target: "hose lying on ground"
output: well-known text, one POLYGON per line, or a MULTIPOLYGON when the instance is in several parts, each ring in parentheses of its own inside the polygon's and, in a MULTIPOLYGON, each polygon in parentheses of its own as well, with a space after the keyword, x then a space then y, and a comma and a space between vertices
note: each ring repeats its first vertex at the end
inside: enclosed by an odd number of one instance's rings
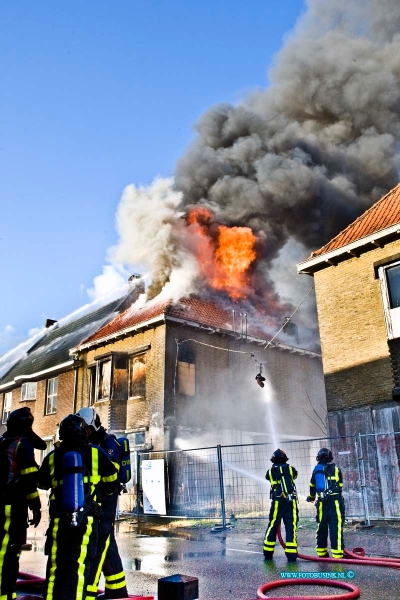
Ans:
MULTIPOLYGON (((353 564, 386 567, 400 570, 400 559, 393 558, 371 557, 365 557, 365 550, 362 548, 356 548, 352 552, 344 550, 345 554, 351 558, 343 558, 339 559, 335 558, 327 558, 311 556, 298 553, 298 558, 311 561, 330 563, 349 564, 353 564)), ((277 531, 279 541, 284 550, 286 547, 285 543, 282 537, 280 524, 277 531)))
POLYGON ((326 579, 310 579, 312 578, 299 581, 298 579, 288 579, 270 582, 262 585, 257 591, 257 597, 261 599, 274 600, 288 600, 288 596, 283 597, 279 596, 267 596, 263 593, 278 587, 294 585, 320 585, 345 589, 348 593, 319 596, 290 596, 290 600, 353 600, 359 598, 360 594, 360 591, 358 587, 352 584, 346 582, 325 580, 326 579))

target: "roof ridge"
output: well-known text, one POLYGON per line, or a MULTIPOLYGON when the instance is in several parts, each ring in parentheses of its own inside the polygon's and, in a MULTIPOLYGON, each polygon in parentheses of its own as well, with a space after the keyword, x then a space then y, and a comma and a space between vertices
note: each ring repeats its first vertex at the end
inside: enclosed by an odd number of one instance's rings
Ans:
POLYGON ((367 209, 358 217, 336 235, 327 242, 322 247, 315 251, 311 253, 310 258, 324 253, 323 251, 325 247, 331 244, 340 236, 341 236, 358 222, 366 217, 371 211, 376 209, 388 196, 393 194, 400 186, 400 181, 395 187, 388 191, 385 195, 374 203, 367 209))

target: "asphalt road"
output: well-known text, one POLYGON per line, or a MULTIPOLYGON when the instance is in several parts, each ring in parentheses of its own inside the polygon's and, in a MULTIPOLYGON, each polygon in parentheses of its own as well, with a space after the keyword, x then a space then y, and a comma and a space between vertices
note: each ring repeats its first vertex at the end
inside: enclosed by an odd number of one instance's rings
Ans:
MULTIPOLYGON (((220 533, 210 533, 210 527, 172 530, 167 527, 157 527, 142 524, 139 534, 136 526, 125 522, 120 525, 117 540, 123 560, 130 594, 157 595, 157 578, 179 573, 199 578, 199 600, 246 600, 256 598, 257 588, 265 582, 280 579, 280 571, 289 571, 286 559, 281 548, 277 546, 273 563, 265 563, 262 554, 262 543, 266 522, 238 523, 234 529, 220 533)), ((362 600, 398 600, 400 596, 400 572, 392 569, 353 565, 354 579, 345 579, 360 587, 362 600)), ((369 554, 400 556, 400 527, 378 527, 358 532, 355 528, 346 528, 345 541, 348 548, 363 546, 369 554)), ((44 577, 46 558, 43 553, 45 522, 39 531, 29 530, 30 541, 33 545, 32 550, 21 554, 21 569, 44 577)), ((290 572, 322 571, 345 572, 350 569, 347 565, 332 564, 328 566, 299 559, 290 572)), ((302 552, 314 555, 314 523, 304 522, 298 532, 299 544, 302 552)), ((334 590, 330 588, 298 586, 295 594, 333 594, 334 590)), ((278 596, 293 598, 294 588, 280 588, 278 596)))

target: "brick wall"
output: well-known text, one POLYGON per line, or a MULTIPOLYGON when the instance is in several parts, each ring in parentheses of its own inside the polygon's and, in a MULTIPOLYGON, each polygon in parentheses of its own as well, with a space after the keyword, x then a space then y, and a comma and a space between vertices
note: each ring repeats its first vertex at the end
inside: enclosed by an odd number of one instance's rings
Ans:
POLYGON ((206 331, 173 324, 168 326, 167 341, 166 386, 166 411, 167 423, 173 424, 176 413, 177 436, 187 435, 192 441, 193 446, 221 443, 222 430, 236 430, 235 441, 263 441, 270 432, 269 422, 273 420, 278 434, 293 438, 297 436, 310 437, 320 437, 324 432, 324 423, 326 416, 326 405, 321 359, 273 348, 263 351, 259 344, 242 343, 216 333, 211 335, 206 331), (196 393, 195 397, 178 395, 174 401, 173 389, 175 372, 176 350, 175 337, 181 341, 192 338, 202 343, 240 351, 246 354, 223 351, 192 342, 185 342, 182 347, 189 347, 195 358, 196 380, 196 393), (255 377, 259 370, 259 361, 263 362, 268 374, 269 385, 262 389, 256 384, 255 377), (310 402, 322 418, 322 424, 315 415, 310 402))
MULTIPOLYGON (((125 410, 125 427, 120 428, 133 431, 146 429, 146 444, 152 444, 155 449, 162 449, 164 445, 164 385, 165 325, 160 325, 140 332, 134 333, 124 338, 82 353, 79 358, 83 361, 83 366, 79 369, 77 391, 77 410, 83 406, 89 406, 90 379, 89 366, 94 364, 97 356, 110 352, 134 353, 137 348, 150 345, 147 351, 146 398, 127 398, 127 406, 118 405, 112 406, 117 419, 119 410, 125 410)), ((109 419, 110 403, 107 399, 94 404, 94 408, 98 411, 103 424, 108 427, 109 419)))
MULTIPOLYGON (((34 416, 34 431, 41 437, 51 436, 55 435, 59 423, 65 416, 73 411, 74 389, 74 384, 75 372, 71 370, 58 375, 58 385, 57 408, 56 413, 49 415, 45 415, 45 408, 47 384, 47 378, 37 382, 37 386, 36 399, 28 401, 21 402, 21 386, 12 389, 12 405, 11 410, 15 410, 24 406, 28 406, 34 416)), ((1 409, 3 409, 4 393, 1 396, 1 409)), ((5 426, 2 426, 0 433, 5 430, 5 426)))
POLYGON ((382 248, 375 248, 363 254, 359 258, 353 257, 336 266, 330 266, 316 273, 315 280, 318 314, 326 389, 328 411, 351 407, 356 407, 391 400, 392 396, 393 382, 391 373, 386 329, 379 280, 375 276, 373 263, 398 253, 400 249, 400 241, 395 241, 382 248))

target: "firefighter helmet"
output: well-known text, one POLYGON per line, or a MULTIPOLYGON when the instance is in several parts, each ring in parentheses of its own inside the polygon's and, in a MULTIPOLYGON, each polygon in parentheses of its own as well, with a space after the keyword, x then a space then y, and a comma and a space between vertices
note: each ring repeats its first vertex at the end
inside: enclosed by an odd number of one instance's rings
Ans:
POLYGON ((288 458, 286 454, 283 450, 279 449, 278 449, 273 452, 270 461, 276 464, 283 464, 287 462, 288 458))
POLYGON ((331 450, 327 448, 321 448, 318 452, 316 458, 317 462, 328 463, 332 461, 333 460, 333 456, 331 450))
POLYGON ((25 437, 32 444, 35 449, 46 450, 46 444, 32 429, 32 425, 34 421, 34 417, 29 407, 22 407, 11 412, 7 420, 7 431, 11 436, 18 437, 25 437))
POLYGON ((100 430, 101 423, 100 418, 98 414, 94 408, 90 407, 84 407, 79 410, 76 414, 82 418, 86 423, 87 425, 91 427, 96 431, 100 430))
POLYGON ((81 416, 73 414, 70 414, 61 421, 59 429, 59 436, 60 440, 67 441, 72 441, 80 439, 84 441, 88 441, 88 427, 85 420, 81 416))

